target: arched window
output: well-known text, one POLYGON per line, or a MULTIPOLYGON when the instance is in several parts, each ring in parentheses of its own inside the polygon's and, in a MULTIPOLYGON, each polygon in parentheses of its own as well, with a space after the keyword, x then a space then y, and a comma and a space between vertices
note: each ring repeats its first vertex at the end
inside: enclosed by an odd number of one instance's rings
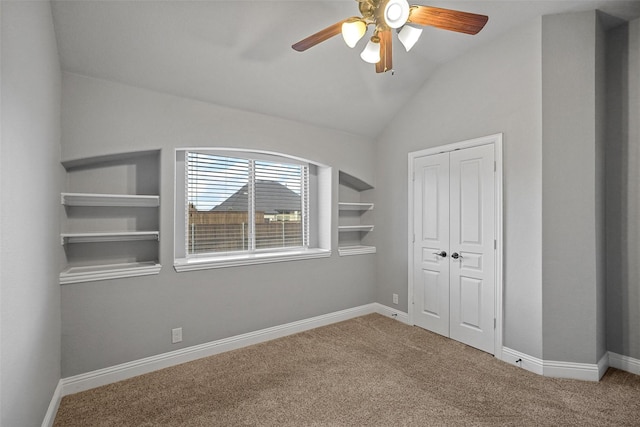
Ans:
POLYGON ((176 151, 176 254, 175 267, 177 271, 330 256, 331 172, 328 167, 282 154, 240 150, 195 149, 176 151))

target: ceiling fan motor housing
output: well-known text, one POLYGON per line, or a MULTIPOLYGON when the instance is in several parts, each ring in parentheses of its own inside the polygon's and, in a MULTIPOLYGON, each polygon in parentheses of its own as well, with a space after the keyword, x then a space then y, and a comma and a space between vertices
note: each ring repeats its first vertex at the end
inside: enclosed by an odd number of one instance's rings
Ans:
POLYGON ((359 9, 363 17, 368 24, 375 24, 377 30, 382 31, 390 29, 394 29, 402 27, 408 20, 410 11, 410 7, 407 0, 359 0, 359 9))
POLYGON ((399 28, 405 24, 409 17, 409 13, 410 9, 407 0, 387 0, 382 2, 381 7, 383 11, 383 17, 384 21, 388 27, 394 29, 399 28))

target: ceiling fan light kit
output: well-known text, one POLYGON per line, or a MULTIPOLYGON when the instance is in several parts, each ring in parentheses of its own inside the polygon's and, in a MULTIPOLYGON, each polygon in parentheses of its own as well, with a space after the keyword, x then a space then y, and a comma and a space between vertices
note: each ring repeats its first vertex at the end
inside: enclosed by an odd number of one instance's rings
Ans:
POLYGON ((374 29, 373 35, 360 56, 364 61, 375 64, 377 74, 392 70, 392 45, 391 30, 396 29, 398 33, 398 38, 408 52, 413 47, 422 33, 422 29, 414 25, 431 26, 441 29, 473 35, 477 34, 484 26, 488 20, 488 16, 434 7, 417 5, 409 6, 407 0, 357 0, 362 17, 354 17, 343 20, 312 35, 292 45, 293 50, 302 52, 340 33, 349 47, 353 48, 364 35, 369 25, 373 25, 374 29))

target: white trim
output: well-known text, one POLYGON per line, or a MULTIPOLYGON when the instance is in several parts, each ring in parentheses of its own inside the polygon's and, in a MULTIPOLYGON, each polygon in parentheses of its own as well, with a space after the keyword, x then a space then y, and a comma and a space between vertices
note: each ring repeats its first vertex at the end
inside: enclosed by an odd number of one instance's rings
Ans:
POLYGON ((401 323, 408 324, 408 318, 407 313, 400 311, 379 303, 374 303, 376 307, 376 313, 384 316, 393 318, 401 322, 401 323))
POLYGON ((60 380, 55 390, 46 413, 42 423, 42 427, 52 427, 54 423, 56 416, 63 394, 63 385, 62 380, 60 380))
POLYGON ((598 370, 598 381, 601 379, 606 372, 610 365, 609 362, 609 352, 605 352, 605 353, 598 362, 597 366, 598 370))
POLYGON ((161 354, 65 378, 61 380, 63 396, 87 390, 172 366, 271 340, 369 314, 376 313, 397 319, 406 323, 406 314, 377 303, 369 304, 264 329, 219 340, 161 354))
POLYGON ((571 379, 590 381, 599 381, 600 377, 599 370, 599 364, 577 363, 573 362, 551 361, 544 361, 543 375, 547 377, 551 377, 571 379))
POLYGON ((412 152, 408 153, 408 234, 407 238, 408 246, 408 325, 414 325, 413 300, 414 285, 413 280, 413 196, 412 192, 413 188, 414 169, 413 164, 416 158, 439 153, 447 152, 484 145, 494 144, 494 160, 496 165, 494 186, 495 190, 495 238, 496 242, 495 257, 495 318, 496 322, 494 344, 494 356, 502 361, 503 340, 503 228, 503 133, 498 133, 492 135, 412 152))
POLYGON ((633 374, 640 375, 640 360, 628 356, 622 355, 609 351, 608 354, 608 364, 610 367, 625 371, 633 374))
POLYGON ((496 321, 495 332, 495 345, 494 356, 499 359, 502 359, 503 339, 503 266, 503 198, 503 135, 500 133, 490 137, 494 138, 495 184, 495 217, 494 236, 496 244, 495 249, 495 269, 494 271, 496 283, 495 302, 495 317, 496 321))
POLYGON ((610 358, 608 352, 595 364, 580 363, 556 361, 551 361, 539 359, 509 348, 503 347, 501 360, 510 364, 515 365, 531 372, 548 377, 552 377, 592 381, 599 381, 606 371, 609 365, 610 358))
POLYGON ((308 249, 273 252, 262 252, 244 253, 237 255, 203 258, 196 257, 175 259, 174 264, 174 269, 178 272, 182 272, 198 270, 229 267, 291 261, 331 257, 331 251, 326 249, 311 248, 313 249, 308 249))
POLYGON ((514 365, 539 375, 543 375, 543 368, 544 364, 543 360, 528 355, 512 349, 507 347, 502 347, 502 357, 499 359, 512 365, 514 365))

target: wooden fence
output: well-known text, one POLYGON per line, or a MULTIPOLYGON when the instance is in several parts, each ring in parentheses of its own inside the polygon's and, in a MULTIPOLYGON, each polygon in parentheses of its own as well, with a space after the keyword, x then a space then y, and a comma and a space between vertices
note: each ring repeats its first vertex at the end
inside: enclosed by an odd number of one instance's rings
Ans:
MULTIPOLYGON (((188 245, 188 253, 193 254, 211 252, 241 251, 249 249, 249 227, 247 223, 241 224, 190 224, 188 245)), ((297 247, 302 246, 302 226, 301 222, 286 221, 282 222, 260 223, 255 225, 256 240, 256 249, 286 247, 297 247)))

